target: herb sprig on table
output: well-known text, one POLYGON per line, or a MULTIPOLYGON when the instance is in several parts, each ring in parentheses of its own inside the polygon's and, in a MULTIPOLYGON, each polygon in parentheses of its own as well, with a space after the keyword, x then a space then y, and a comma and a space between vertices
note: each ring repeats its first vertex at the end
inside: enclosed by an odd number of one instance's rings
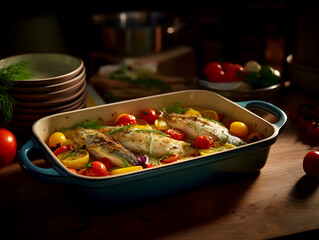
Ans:
POLYGON ((14 81, 24 80, 29 79, 33 76, 33 71, 29 67, 33 64, 28 61, 20 61, 16 63, 0 69, 0 119, 3 124, 6 125, 11 121, 13 113, 13 109, 16 102, 14 99, 9 96, 9 92, 10 88, 14 85, 14 81))

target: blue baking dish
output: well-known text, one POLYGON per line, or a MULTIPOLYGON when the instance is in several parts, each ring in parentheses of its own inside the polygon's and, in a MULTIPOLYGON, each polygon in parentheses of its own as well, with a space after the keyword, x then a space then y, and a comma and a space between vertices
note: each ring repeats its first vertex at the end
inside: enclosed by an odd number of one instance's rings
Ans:
POLYGON ((219 179, 235 175, 256 172, 263 168, 266 163, 271 145, 275 143, 277 138, 287 121, 287 116, 281 109, 270 103, 258 100, 253 100, 242 102, 234 102, 214 92, 203 90, 187 90, 183 91, 162 94, 120 102, 113 103, 51 115, 38 120, 32 127, 33 135, 19 150, 20 164, 22 168, 29 176, 42 182, 65 184, 79 190, 87 196, 118 204, 135 202, 161 196, 201 185, 219 179), (195 157, 191 159, 153 168, 149 168, 136 172, 118 175, 94 178, 72 173, 57 159, 45 143, 52 132, 63 127, 69 127, 88 120, 112 120, 116 114, 125 113, 137 114, 141 109, 149 107, 160 109, 174 102, 180 102, 182 106, 195 106, 215 110, 226 114, 232 119, 239 119, 247 124, 251 130, 262 132, 265 138, 259 141, 210 155, 195 157), (46 161, 50 162, 50 168, 43 168, 33 165, 30 152, 42 152, 46 161), (258 109, 273 115, 279 120, 275 123, 271 123, 251 111, 251 109, 258 109))

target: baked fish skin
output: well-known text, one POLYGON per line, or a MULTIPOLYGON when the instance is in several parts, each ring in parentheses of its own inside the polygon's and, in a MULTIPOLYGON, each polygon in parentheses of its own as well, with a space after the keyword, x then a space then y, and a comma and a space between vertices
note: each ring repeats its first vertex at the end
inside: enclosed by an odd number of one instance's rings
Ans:
POLYGON ((222 125, 217 122, 211 121, 201 117, 192 115, 188 115, 173 113, 164 113, 163 116, 164 119, 171 128, 174 128, 182 131, 187 134, 192 140, 201 135, 208 135, 213 137, 215 141, 223 142, 224 143, 228 143, 237 146, 245 145, 246 142, 239 138, 229 133, 228 129, 222 125))
POLYGON ((177 154, 181 157, 191 156, 196 150, 191 144, 186 142, 173 139, 165 135, 164 133, 154 130, 149 126, 138 126, 138 125, 116 131, 112 131, 115 129, 120 129, 119 127, 115 127, 111 126, 101 128, 99 131, 109 135, 113 139, 117 141, 127 148, 134 152, 146 154, 150 156, 157 157, 162 157, 168 154, 177 154))
POLYGON ((74 134, 76 143, 82 146, 85 146, 88 152, 98 159, 104 157, 109 158, 113 165, 120 167, 128 167, 127 164, 135 166, 140 165, 140 163, 132 152, 127 149, 120 144, 104 134, 99 132, 94 129, 85 129, 81 127, 74 129, 74 134))

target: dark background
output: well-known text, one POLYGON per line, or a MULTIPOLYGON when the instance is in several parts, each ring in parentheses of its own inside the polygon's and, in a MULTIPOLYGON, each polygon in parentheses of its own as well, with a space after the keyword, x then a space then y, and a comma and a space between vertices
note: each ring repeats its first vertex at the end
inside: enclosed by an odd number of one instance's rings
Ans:
POLYGON ((205 63, 210 60, 227 61, 242 63, 252 59, 267 64, 276 66, 280 69, 286 56, 293 52, 300 12, 302 5, 297 1, 205 1, 177 2, 153 1, 145 4, 138 1, 131 2, 89 1, 84 4, 79 3, 67 5, 58 3, 35 7, 29 2, 24 5, 14 6, 4 9, 0 17, 2 23, 2 29, 0 43, 0 59, 17 54, 31 52, 65 52, 79 56, 88 64, 89 55, 92 50, 105 51, 101 37, 101 28, 92 22, 92 15, 99 13, 112 13, 117 11, 136 10, 161 10, 181 17, 187 24, 186 29, 178 36, 177 43, 193 46, 197 56, 200 72, 205 63), (47 17, 55 21, 54 29, 51 25, 45 26, 47 17), (34 28, 40 29, 39 37, 32 35, 34 28), (31 22, 27 27, 23 24, 31 22))

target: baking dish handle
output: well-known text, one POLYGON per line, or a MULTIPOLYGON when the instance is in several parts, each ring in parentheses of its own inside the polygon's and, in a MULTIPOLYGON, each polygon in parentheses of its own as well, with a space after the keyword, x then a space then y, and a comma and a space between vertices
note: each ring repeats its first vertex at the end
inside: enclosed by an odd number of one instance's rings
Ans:
POLYGON ((33 137, 32 137, 20 148, 19 152, 20 164, 23 170, 27 172, 29 174, 36 178, 40 178, 40 180, 48 182, 60 182, 58 181, 64 179, 63 182, 65 182, 65 178, 63 178, 63 175, 56 167, 44 168, 39 167, 33 164, 29 157, 30 152, 33 150, 41 151, 45 151, 38 141, 33 137))
POLYGON ((281 109, 274 105, 270 103, 260 100, 248 100, 250 101, 246 101, 236 102, 236 103, 245 108, 249 110, 250 109, 255 108, 260 109, 272 114, 278 118, 278 120, 277 122, 273 124, 278 130, 282 129, 285 125, 287 121, 287 116, 284 111, 281 110, 281 109))

